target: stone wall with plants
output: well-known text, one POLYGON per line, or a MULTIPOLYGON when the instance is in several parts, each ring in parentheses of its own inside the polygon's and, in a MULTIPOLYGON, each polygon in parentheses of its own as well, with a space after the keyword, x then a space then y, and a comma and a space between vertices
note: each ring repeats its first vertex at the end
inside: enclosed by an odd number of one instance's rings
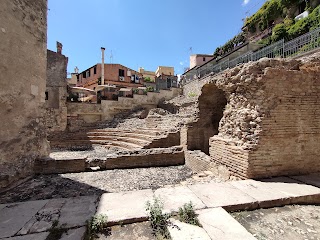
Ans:
POLYGON ((224 94, 227 100, 219 125, 217 133, 209 139, 209 153, 212 160, 226 165, 234 175, 244 178, 254 178, 307 173, 320 171, 320 164, 318 160, 320 153, 318 144, 320 140, 319 110, 320 85, 318 80, 320 60, 319 58, 306 63, 294 60, 263 59, 240 66, 211 77, 211 81, 203 87, 202 94, 208 95, 207 98, 199 97, 199 122, 205 122, 211 109, 221 109, 208 100, 210 95, 213 99, 218 97, 213 96, 215 92, 221 95, 219 91, 213 92, 209 89, 220 89, 224 94), (207 102, 209 106, 202 108, 207 102))

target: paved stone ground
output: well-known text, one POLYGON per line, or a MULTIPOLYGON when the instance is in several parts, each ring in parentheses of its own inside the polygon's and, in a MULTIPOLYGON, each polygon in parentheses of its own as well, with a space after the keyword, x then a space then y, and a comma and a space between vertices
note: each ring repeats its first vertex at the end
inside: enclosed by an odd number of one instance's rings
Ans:
POLYGON ((320 240, 320 206, 308 205, 291 205, 287 206, 265 209, 260 209, 252 211, 248 211, 233 213, 232 216, 237 220, 250 232, 258 239, 261 240, 287 239, 302 240, 320 240))
MULTIPOLYGON (((82 196, 99 195, 110 192, 116 192, 146 189, 156 189, 168 185, 180 184, 181 181, 185 181, 192 176, 192 171, 185 166, 175 166, 171 167, 144 168, 128 169, 121 169, 93 172, 88 172, 64 174, 41 175, 33 178, 25 182, 11 190, 0 194, 0 203, 8 203, 34 200, 58 198, 65 197, 63 198, 82 196)), ((188 180, 193 182, 193 179, 188 180)))

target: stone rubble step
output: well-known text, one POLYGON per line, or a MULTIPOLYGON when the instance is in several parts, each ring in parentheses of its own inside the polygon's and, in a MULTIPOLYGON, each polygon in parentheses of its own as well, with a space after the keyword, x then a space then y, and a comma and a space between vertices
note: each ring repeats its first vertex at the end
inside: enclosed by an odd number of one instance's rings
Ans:
POLYGON ((212 240, 256 240, 256 238, 250 233, 237 221, 227 212, 223 208, 219 207, 217 208, 213 208, 205 209, 197 211, 199 221, 203 228, 212 240))

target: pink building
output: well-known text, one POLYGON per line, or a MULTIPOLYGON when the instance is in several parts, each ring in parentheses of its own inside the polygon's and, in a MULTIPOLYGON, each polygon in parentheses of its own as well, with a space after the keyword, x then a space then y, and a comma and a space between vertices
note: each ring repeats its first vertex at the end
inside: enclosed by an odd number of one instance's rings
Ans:
POLYGON ((193 67, 202 65, 207 62, 214 58, 213 55, 201 54, 193 54, 195 55, 190 55, 190 69, 195 68, 193 67))

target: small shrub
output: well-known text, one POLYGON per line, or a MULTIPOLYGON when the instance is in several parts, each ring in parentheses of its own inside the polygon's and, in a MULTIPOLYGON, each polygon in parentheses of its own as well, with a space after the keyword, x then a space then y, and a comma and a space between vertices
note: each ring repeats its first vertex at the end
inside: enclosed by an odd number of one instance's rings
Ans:
POLYGON ((193 92, 189 92, 188 95, 189 97, 193 97, 197 96, 197 94, 193 92))
POLYGON ((189 203, 183 205, 183 207, 180 207, 178 213, 179 220, 186 223, 198 226, 201 226, 197 217, 197 215, 195 212, 194 207, 192 203, 193 202, 189 202, 189 203))
POLYGON ((103 214, 99 214, 94 216, 88 221, 87 222, 87 239, 92 240, 90 239, 94 239, 97 235, 98 233, 102 233, 106 228, 107 224, 107 216, 103 214))
POLYGON ((154 92, 154 87, 153 86, 149 86, 146 88, 147 92, 154 92))
POLYGON ((151 78, 149 77, 147 77, 143 79, 145 80, 143 81, 148 82, 153 82, 151 78))
POLYGON ((153 232, 157 239, 170 239, 170 234, 167 228, 168 224, 168 219, 170 218, 170 214, 163 213, 163 203, 159 198, 155 197, 154 197, 152 202, 148 201, 146 204, 146 210, 149 214, 149 218, 153 232))

